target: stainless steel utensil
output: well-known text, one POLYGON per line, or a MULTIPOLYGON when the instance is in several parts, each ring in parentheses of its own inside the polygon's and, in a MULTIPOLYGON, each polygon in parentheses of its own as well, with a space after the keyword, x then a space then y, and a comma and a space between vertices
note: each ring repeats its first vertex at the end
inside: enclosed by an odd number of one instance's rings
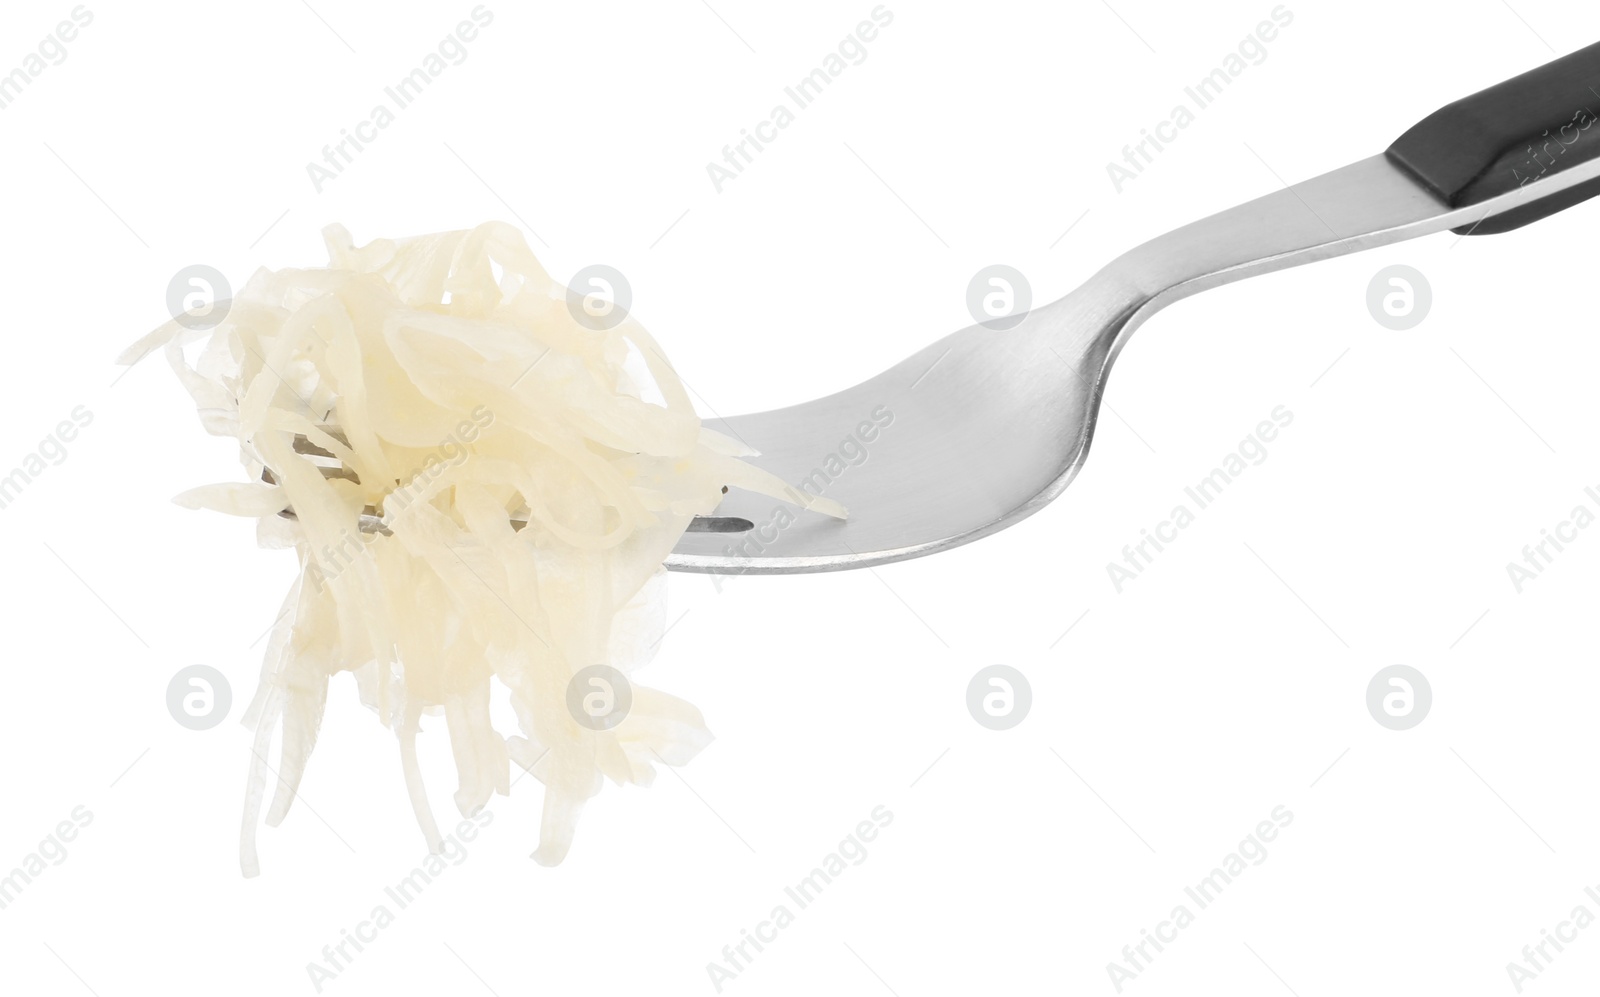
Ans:
POLYGON ((1600 193, 1600 45, 1595 45, 1439 110, 1405 134, 1386 152, 1185 226, 1125 253, 1068 296, 1028 313, 1019 325, 1001 332, 977 325, 946 337, 861 385, 802 405, 707 423, 761 451, 753 461, 803 491, 839 500, 850 510, 842 522, 736 490, 715 512, 722 525, 685 534, 667 561, 668 568, 693 572, 766 574, 835 570, 879 564, 930 554, 992 534, 1037 511, 1065 490, 1086 458, 1110 366, 1132 332, 1161 308, 1197 292, 1256 275, 1451 229, 1470 235, 1511 230, 1600 193), (854 466, 836 454, 839 442, 868 422, 875 437, 866 460, 854 466))

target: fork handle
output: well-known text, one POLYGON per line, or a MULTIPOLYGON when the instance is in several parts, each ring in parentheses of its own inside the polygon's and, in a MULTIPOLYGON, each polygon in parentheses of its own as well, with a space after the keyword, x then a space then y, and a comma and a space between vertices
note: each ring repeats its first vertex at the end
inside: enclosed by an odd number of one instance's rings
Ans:
MULTIPOLYGON (((1600 46, 1595 44, 1439 109, 1395 140, 1385 154, 1453 208, 1471 207, 1600 156, 1600 46)), ((1600 194, 1599 178, 1453 230, 1461 234, 1493 234, 1518 228, 1600 194)))

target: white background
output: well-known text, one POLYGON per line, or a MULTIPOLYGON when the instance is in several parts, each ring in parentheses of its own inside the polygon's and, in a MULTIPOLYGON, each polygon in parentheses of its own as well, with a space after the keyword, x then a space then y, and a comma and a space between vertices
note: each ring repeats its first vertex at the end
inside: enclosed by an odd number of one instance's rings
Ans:
MULTIPOLYGON (((523 780, 476 843, 323 992, 715 994, 706 969, 878 805, 893 825, 724 992, 750 994, 1116 993, 1106 970, 1279 804, 1294 823, 1124 991, 1139 994, 1515 994, 1505 968, 1598 885, 1593 609, 1600 531, 1590 529, 1519 595, 1505 569, 1597 487, 1593 236, 1600 207, 1591 203, 1507 236, 1431 239, 1253 280, 1182 302, 1141 329, 1117 363, 1091 461, 1066 494, 1038 516, 972 546, 870 572, 732 580, 674 576, 671 637, 642 679, 699 705, 719 739, 683 771, 595 799, 561 868, 534 865, 540 787, 523 780), (1269 452, 1119 596, 1105 570, 1279 404, 1296 415, 1269 452), (967 680, 994 662, 1019 667, 1033 684, 1033 712, 1011 732, 985 731, 965 711, 967 680), (1410 732, 1384 730, 1364 706, 1370 677, 1395 662, 1419 667, 1433 684, 1433 712, 1410 732), (1415 330, 1382 329, 1364 303, 1372 275, 1399 262, 1426 274, 1435 304, 1415 330)), ((79 804, 94 821, 0 916, 0 987, 18 993, 314 994, 306 969, 423 857, 392 738, 340 680, 296 810, 261 836, 262 877, 242 880, 235 860, 248 737, 238 724, 293 557, 255 549, 251 523, 175 508, 171 494, 241 475, 229 441, 208 438, 159 357, 114 382, 119 349, 166 318, 166 282, 185 264, 209 263, 240 283, 255 267, 321 264, 320 227, 339 220, 360 240, 511 220, 558 278, 603 261, 630 276, 636 313, 663 343, 710 416, 784 405, 853 384, 969 321, 964 288, 980 266, 1009 263, 1053 301, 1122 250, 1187 221, 1377 152, 1430 110, 1600 38, 1600 12, 1574 1, 1290 2, 1294 24, 1120 195, 1105 171, 1263 20, 1271 2, 891 4, 893 25, 720 195, 704 169, 870 14, 871 1, 490 4, 494 24, 322 194, 304 171, 452 30, 473 5, 269 0, 251 4, 90 5, 95 21, 0 117, 7 185, 0 248, 9 314, 0 471, 16 466, 80 403, 95 421, 0 517, 7 558, 5 720, 0 726, 0 872, 19 862, 79 804), (233 685, 235 717, 207 733, 181 729, 163 704, 172 673, 194 662, 219 667, 233 685)), ((18 65, 73 7, 67 0, 0 12, 0 72, 18 65)), ((1544 996, 1590 992, 1600 972, 1600 928, 1588 929, 1528 989, 1544 996)), ((422 740, 435 805, 447 825, 453 770, 441 725, 422 740)))

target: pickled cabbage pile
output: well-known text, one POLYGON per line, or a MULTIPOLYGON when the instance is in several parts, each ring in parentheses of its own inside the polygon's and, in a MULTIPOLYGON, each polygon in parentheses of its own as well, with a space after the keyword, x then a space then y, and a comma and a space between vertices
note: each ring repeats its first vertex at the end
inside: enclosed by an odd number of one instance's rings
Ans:
POLYGON ((125 363, 161 347, 195 401, 207 432, 237 439, 248 481, 201 487, 177 497, 181 504, 255 518, 261 546, 294 549, 301 568, 275 625, 245 724, 254 730, 241 839, 241 868, 247 876, 259 873, 255 839, 270 773, 277 785, 264 819, 275 827, 289 810, 317 737, 332 675, 351 670, 362 701, 394 732, 411 804, 430 850, 443 847, 416 761, 422 716, 442 716, 459 776, 453 803, 467 817, 510 788, 513 763, 545 785, 536 861, 555 865, 567 854, 581 810, 605 781, 649 785, 657 763, 687 763, 711 738, 699 710, 679 698, 629 682, 627 715, 612 727, 587 723, 569 707, 569 688, 580 671, 600 664, 627 673, 652 657, 665 627, 663 562, 694 516, 712 513, 726 487, 743 487, 841 517, 837 503, 807 495, 739 460, 751 452, 702 426, 678 377, 646 331, 629 315, 612 324, 586 321, 513 227, 492 222, 473 229, 356 246, 340 226, 325 230, 329 267, 256 272, 233 299, 220 325, 197 330, 179 316, 127 350, 125 363), (491 680, 507 688, 518 732, 506 737, 490 723, 491 680), (277 733, 282 735, 275 765, 268 760, 277 733))

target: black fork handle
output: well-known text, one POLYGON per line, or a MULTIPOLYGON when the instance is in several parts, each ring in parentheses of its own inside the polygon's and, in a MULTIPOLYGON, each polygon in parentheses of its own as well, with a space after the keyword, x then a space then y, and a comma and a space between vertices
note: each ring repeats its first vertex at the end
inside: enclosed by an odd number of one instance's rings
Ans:
MULTIPOLYGON (((1600 44, 1595 44, 1439 109, 1410 129, 1390 146, 1385 154, 1453 208, 1469 207, 1600 157, 1600 44)), ((1600 194, 1599 177, 1554 195, 1453 230, 1459 233, 1479 235, 1499 233, 1518 228, 1600 194)))

